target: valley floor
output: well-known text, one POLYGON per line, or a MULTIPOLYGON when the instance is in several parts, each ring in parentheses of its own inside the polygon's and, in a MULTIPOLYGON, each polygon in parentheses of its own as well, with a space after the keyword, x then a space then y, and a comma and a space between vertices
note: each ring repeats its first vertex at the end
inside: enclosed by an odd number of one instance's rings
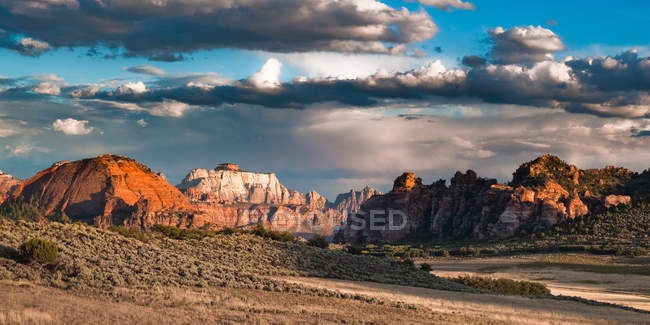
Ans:
POLYGON ((468 323, 483 324, 630 324, 650 324, 650 314, 629 311, 614 307, 593 306, 578 302, 511 296, 463 293, 375 283, 313 278, 285 278, 284 280, 305 285, 351 293, 355 293, 387 300, 400 301, 425 307, 435 313, 450 315, 462 315, 468 319, 468 323))
POLYGON ((523 280, 544 283, 554 295, 574 296, 597 301, 611 303, 635 308, 650 311, 650 258, 613 258, 606 256, 575 254, 564 254, 562 255, 538 255, 511 257, 477 258, 448 258, 417 261, 421 263, 425 262, 432 265, 434 274, 445 277, 456 277, 462 275, 523 280))
POLYGON ((397 301, 410 304, 404 308, 345 299, 263 291, 251 289, 213 288, 180 288, 158 287, 147 291, 127 289, 116 289, 112 295, 95 295, 39 286, 28 282, 0 281, 0 296, 4 298, 0 308, 0 324, 205 324, 209 323, 228 324, 369 324, 560 324, 649 324, 649 315, 613 307, 598 307, 576 302, 555 300, 454 292, 384 284, 327 279, 286 277, 281 279, 308 286, 364 295, 388 301, 397 301))

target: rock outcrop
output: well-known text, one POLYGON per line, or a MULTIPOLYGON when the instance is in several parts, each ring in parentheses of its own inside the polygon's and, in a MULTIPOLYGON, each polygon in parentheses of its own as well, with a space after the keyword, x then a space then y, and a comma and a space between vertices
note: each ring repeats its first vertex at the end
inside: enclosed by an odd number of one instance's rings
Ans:
POLYGON ((271 229, 296 233, 332 235, 346 219, 349 209, 355 209, 376 191, 370 189, 362 195, 354 194, 354 202, 349 202, 342 198, 340 202, 340 209, 316 191, 305 193, 287 189, 273 173, 260 173, 240 170, 237 164, 219 164, 214 170, 194 169, 176 186, 188 197, 195 208, 202 213, 206 223, 220 227, 244 227, 262 222, 271 229))
POLYGON ((13 193, 8 202, 19 197, 34 198, 47 215, 55 215, 64 212, 73 219, 95 224, 104 227, 112 225, 124 225, 148 227, 158 223, 189 227, 193 225, 189 214, 194 210, 187 198, 177 189, 147 167, 127 157, 112 155, 102 155, 95 158, 81 160, 73 162, 58 162, 22 183, 13 193))
POLYGON ((375 195, 381 195, 382 193, 371 187, 367 186, 360 191, 356 191, 351 188, 350 192, 339 194, 335 199, 333 208, 338 211, 342 214, 348 215, 356 212, 360 209, 362 204, 369 199, 375 195))
POLYGON ((20 184, 22 181, 8 174, 6 174, 0 169, 0 204, 5 201, 20 184))
POLYGON ((625 168, 607 167, 602 169, 581 170, 565 163, 555 156, 547 155, 521 165, 513 175, 513 180, 508 184, 500 184, 494 179, 481 178, 473 171, 457 172, 451 180, 451 184, 447 187, 443 179, 429 185, 423 185, 421 180, 412 173, 404 173, 396 179, 392 191, 384 195, 376 195, 360 206, 358 214, 351 216, 341 231, 337 234, 336 239, 343 242, 390 242, 404 239, 410 236, 426 236, 432 239, 471 238, 504 238, 552 226, 563 220, 576 218, 592 211, 597 211, 621 204, 630 204, 630 196, 610 194, 622 190, 635 174, 625 168), (391 218, 373 229, 369 225, 377 226, 377 218, 370 215, 373 210, 376 217, 378 212, 388 215, 393 211, 399 211, 400 218, 391 218))

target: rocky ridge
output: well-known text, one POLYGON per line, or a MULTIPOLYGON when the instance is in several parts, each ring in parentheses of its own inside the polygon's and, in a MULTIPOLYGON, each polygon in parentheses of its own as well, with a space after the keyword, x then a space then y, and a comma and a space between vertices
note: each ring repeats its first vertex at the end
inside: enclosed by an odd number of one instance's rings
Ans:
POLYGON ((352 217, 335 238, 344 242, 389 242, 398 241, 417 234, 433 239, 467 238, 504 238, 549 227, 567 218, 573 218, 621 204, 630 204, 631 198, 626 193, 625 187, 636 174, 624 168, 608 167, 601 169, 580 170, 575 166, 567 164, 555 156, 546 155, 522 165, 514 172, 512 181, 508 184, 500 184, 495 179, 481 178, 474 171, 456 172, 448 187, 443 179, 426 186, 412 173, 405 173, 396 179, 393 189, 387 194, 374 196, 361 206, 359 215, 352 217), (371 222, 368 211, 402 211, 406 216, 406 221, 398 217, 391 225, 404 227, 390 230, 385 222, 374 230, 367 226, 371 222))
POLYGON ((8 174, 6 174, 0 169, 0 204, 5 201, 20 184, 22 181, 8 174))

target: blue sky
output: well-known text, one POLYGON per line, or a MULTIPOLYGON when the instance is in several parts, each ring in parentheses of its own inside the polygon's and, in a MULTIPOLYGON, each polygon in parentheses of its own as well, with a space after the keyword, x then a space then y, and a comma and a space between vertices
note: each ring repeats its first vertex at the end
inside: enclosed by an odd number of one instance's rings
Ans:
POLYGON ((210 167, 222 161, 239 162, 245 169, 276 172, 288 186, 304 191, 315 189, 333 199, 337 193, 369 184, 385 190, 402 170, 415 170, 429 181, 450 176, 457 169, 474 168, 481 174, 505 180, 516 165, 548 151, 587 168, 619 163, 641 171, 647 159, 650 101, 648 93, 650 1, 566 1, 470 1, 474 9, 441 10, 434 5, 454 1, 436 0, 409 1, 345 0, 326 10, 317 6, 329 0, 288 1, 266 0, 246 9, 255 19, 239 20, 233 9, 220 7, 220 1, 209 3, 169 0, 161 7, 145 1, 124 6, 111 3, 101 9, 105 24, 87 25, 87 19, 97 12, 93 0, 68 0, 53 4, 48 0, 6 1, 0 4, 0 77, 0 130, 0 168, 24 179, 57 160, 77 159, 107 152, 129 155, 167 174, 175 184, 193 167, 210 167), (305 21, 292 16, 294 9, 287 4, 302 6, 309 15, 305 21), (183 55, 184 60, 164 62, 154 56, 183 55), (484 63, 469 66, 471 56, 484 63), (88 55, 91 48, 99 49, 100 54, 88 55), (269 13, 264 4, 278 9, 269 13), (123 18, 126 10, 135 18, 123 18))

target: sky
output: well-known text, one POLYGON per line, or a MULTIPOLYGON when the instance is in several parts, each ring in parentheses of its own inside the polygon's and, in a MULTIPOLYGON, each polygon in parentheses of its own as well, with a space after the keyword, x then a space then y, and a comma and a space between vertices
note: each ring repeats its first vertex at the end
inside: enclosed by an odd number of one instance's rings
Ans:
POLYGON ((474 169, 481 176, 508 181, 517 165, 548 152, 585 169, 617 164, 638 171, 650 168, 650 17, 649 1, 548 1, 540 2, 433 0, 149 0, 0 0, 0 169, 24 180, 59 160, 75 160, 107 153, 127 155, 165 174, 176 185, 193 168, 212 168, 222 162, 239 163, 244 170, 276 173, 285 186, 302 191, 316 190, 333 200, 337 194, 369 185, 386 192, 400 173, 413 170, 426 183, 449 178, 458 170, 474 169))

